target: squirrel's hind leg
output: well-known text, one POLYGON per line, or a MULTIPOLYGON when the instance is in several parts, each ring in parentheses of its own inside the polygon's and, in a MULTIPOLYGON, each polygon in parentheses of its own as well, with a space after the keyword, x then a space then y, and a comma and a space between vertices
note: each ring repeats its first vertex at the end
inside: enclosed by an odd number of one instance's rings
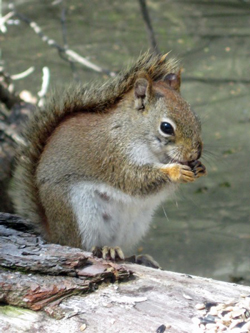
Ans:
POLYGON ((138 255, 134 255, 129 257, 125 257, 121 248, 117 246, 113 247, 105 246, 101 248, 101 247, 94 246, 92 249, 92 254, 96 257, 114 261, 118 260, 119 261, 123 261, 129 263, 133 263, 148 267, 159 269, 161 269, 160 265, 159 264, 152 256, 145 254, 138 255))
POLYGON ((125 258, 124 254, 122 250, 119 246, 113 247, 105 246, 101 248, 101 247, 94 246, 92 249, 92 251, 93 255, 98 257, 100 258, 114 260, 124 260, 125 258))
POLYGON ((67 197, 66 185, 65 187, 60 184, 55 184, 54 183, 52 187, 48 182, 39 186, 39 194, 42 206, 44 207, 46 220, 46 239, 51 242, 74 247, 82 247, 81 241, 81 237, 78 226, 75 222, 74 214, 71 208, 71 204, 67 197))

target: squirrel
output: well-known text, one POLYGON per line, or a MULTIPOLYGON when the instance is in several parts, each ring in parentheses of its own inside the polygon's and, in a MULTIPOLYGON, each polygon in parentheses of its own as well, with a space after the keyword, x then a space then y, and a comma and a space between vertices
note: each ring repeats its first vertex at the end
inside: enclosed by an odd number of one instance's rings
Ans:
POLYGON ((14 188, 12 194, 15 211, 40 226, 46 240, 64 245, 90 250, 94 247, 101 250, 103 258, 124 259, 123 250, 127 250, 134 246, 148 230, 153 213, 160 203, 174 192, 178 184, 192 182, 207 173, 205 167, 199 160, 202 153, 201 124, 197 115, 192 111, 190 105, 180 96, 181 72, 177 59, 168 59, 168 55, 159 55, 147 53, 140 56, 132 67, 103 84, 69 88, 62 94, 55 94, 43 110, 35 110, 25 127, 23 134, 28 144, 20 150, 14 177, 14 188))

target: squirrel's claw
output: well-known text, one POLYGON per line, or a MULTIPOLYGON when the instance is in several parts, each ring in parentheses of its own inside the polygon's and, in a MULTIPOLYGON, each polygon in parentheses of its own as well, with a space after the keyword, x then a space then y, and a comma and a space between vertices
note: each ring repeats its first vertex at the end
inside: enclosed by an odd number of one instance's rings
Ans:
POLYGON ((198 178, 202 176, 206 175, 207 171, 206 173, 206 168, 201 162, 197 160, 197 161, 194 162, 191 167, 193 172, 194 172, 195 177, 198 178))
POLYGON ((115 247, 113 247, 105 246, 101 248, 96 246, 92 248, 92 254, 97 257, 100 258, 102 258, 106 260, 112 260, 114 261, 118 259, 119 260, 124 260, 125 257, 121 248, 117 246, 115 247))

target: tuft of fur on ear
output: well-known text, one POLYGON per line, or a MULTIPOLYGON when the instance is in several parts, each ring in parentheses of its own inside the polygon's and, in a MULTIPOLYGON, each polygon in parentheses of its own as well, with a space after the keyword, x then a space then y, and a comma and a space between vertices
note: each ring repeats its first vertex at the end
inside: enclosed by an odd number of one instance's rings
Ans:
POLYGON ((177 74, 173 73, 168 74, 164 76, 163 81, 167 83, 170 87, 179 92, 180 91, 181 79, 181 70, 179 70, 177 74))
POLYGON ((141 110, 145 109, 145 106, 149 98, 151 89, 151 83, 145 78, 139 78, 135 81, 134 88, 135 103, 135 107, 137 110, 141 110))

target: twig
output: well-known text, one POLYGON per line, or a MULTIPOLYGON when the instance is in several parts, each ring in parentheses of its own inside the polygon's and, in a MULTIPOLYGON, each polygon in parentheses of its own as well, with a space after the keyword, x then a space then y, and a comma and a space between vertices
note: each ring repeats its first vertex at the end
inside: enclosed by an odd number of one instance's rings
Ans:
POLYGON ((67 35, 66 18, 66 8, 63 6, 61 14, 61 18, 62 32, 64 47, 66 50, 68 47, 67 39, 67 35))
POLYGON ((33 66, 29 68, 25 71, 21 73, 12 75, 9 77, 13 80, 17 80, 22 79, 26 77, 32 73, 33 73, 35 68, 33 66))
POLYGON ((44 34, 42 30, 37 24, 37 23, 32 21, 28 18, 21 14, 16 11, 13 4, 11 6, 15 13, 15 16, 19 18, 22 21, 29 25, 40 38, 46 43, 50 46, 56 48, 58 51, 60 56, 65 60, 70 61, 68 60, 73 60, 97 72, 104 73, 110 76, 116 76, 115 72, 110 71, 104 69, 99 66, 96 65, 72 50, 65 50, 65 48, 60 46, 55 40, 51 39, 46 35, 44 34), (66 55, 67 59, 66 59, 61 55, 66 55))
MULTIPOLYGON (((63 1, 63 6, 61 14, 61 17, 62 33, 64 45, 64 49, 66 50, 68 49, 67 34, 66 17, 66 12, 67 12, 63 1)), ((74 79, 78 82, 80 82, 80 79, 77 73, 76 67, 74 62, 70 59, 68 59, 72 72, 74 79)))
POLYGON ((50 74, 49 68, 47 67, 43 67, 43 79, 42 83, 41 90, 37 93, 40 98, 38 104, 39 107, 42 107, 44 104, 45 100, 45 96, 47 92, 49 84, 50 74))
POLYGON ((160 52, 156 41, 155 36, 151 22, 147 6, 146 1, 147 0, 139 0, 139 4, 141 9, 142 16, 144 20, 146 27, 147 32, 149 41, 151 45, 151 48, 154 53, 159 54, 160 52))
POLYGON ((22 144, 20 145, 26 146, 26 143, 24 139, 18 134, 8 125, 5 123, 1 121, 0 122, 0 130, 4 132, 4 134, 8 137, 14 142, 19 145, 22 144))
POLYGON ((2 31, 2 33, 5 33, 7 30, 5 26, 5 24, 9 18, 10 18, 15 14, 12 10, 12 12, 10 12, 4 16, 2 17, 0 17, 0 31, 2 31))
MULTIPOLYGON (((97 72, 104 72, 107 74, 109 73, 100 67, 96 65, 89 61, 85 58, 76 53, 75 51, 68 49, 69 50, 65 50, 65 55, 66 53, 69 57, 71 59, 87 67, 92 69, 97 72)), ((111 76, 115 76, 115 73, 113 72, 109 72, 110 77, 111 76)))
POLYGON ((20 103, 22 101, 20 97, 12 93, 0 83, 0 101, 4 104, 5 104, 8 109, 11 109, 16 103, 20 103))
POLYGON ((10 115, 6 112, 8 111, 5 111, 2 109, 0 109, 0 114, 5 121, 9 116, 10 115))

